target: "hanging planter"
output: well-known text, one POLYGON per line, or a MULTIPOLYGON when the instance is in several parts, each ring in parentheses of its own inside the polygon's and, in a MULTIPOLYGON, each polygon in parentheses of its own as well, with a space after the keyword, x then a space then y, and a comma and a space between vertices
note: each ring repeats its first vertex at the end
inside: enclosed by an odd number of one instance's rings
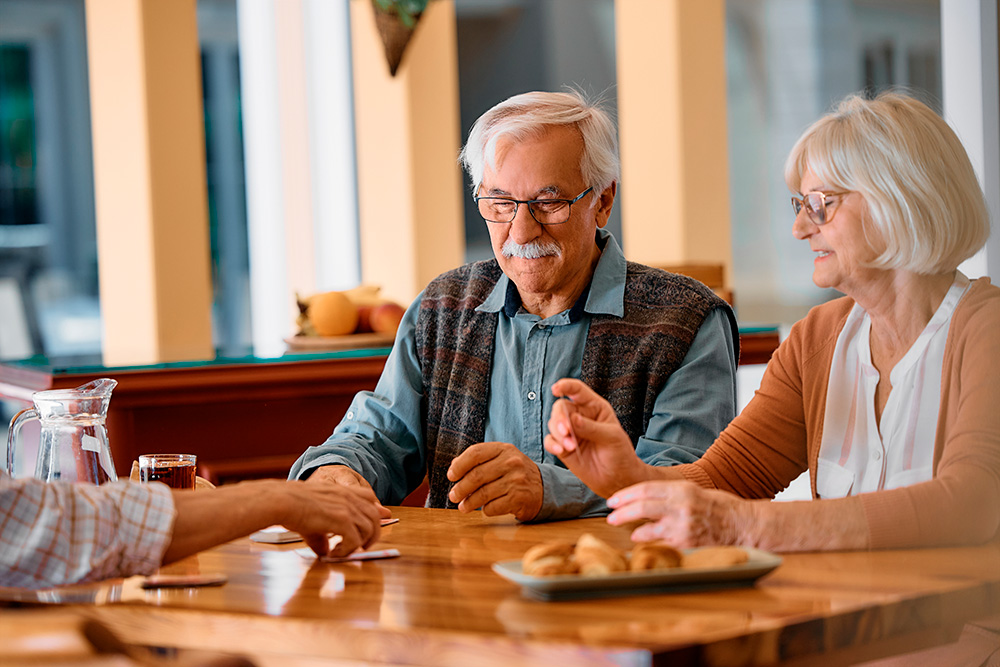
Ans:
POLYGON ((426 7, 428 0, 372 0, 375 12, 376 26, 383 44, 390 73, 393 77, 399 67, 406 47, 411 38, 422 13, 426 7))

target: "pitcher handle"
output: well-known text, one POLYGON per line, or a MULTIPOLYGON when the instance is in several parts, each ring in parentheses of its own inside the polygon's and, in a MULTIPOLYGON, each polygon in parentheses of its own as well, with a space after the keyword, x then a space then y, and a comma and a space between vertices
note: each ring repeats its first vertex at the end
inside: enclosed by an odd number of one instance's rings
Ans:
POLYGON ((33 408, 27 408, 17 413, 11 420, 8 433, 7 444, 7 473, 14 477, 15 451, 15 444, 17 441, 17 433, 24 423, 33 419, 39 419, 38 412, 33 408))

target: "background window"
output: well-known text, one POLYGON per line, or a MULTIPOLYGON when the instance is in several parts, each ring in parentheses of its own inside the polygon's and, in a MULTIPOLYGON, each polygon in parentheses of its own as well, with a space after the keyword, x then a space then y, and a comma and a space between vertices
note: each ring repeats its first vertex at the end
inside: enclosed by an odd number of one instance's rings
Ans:
MULTIPOLYGON (((84 0, 0 0, 0 305, 13 316, 0 318, 0 359, 24 358, 38 353, 51 357, 94 357, 101 352, 101 335, 84 0)), ((213 320, 214 343, 222 355, 245 355, 249 345, 248 267, 236 12, 236 0, 200 0, 198 4, 199 37, 201 42, 210 231, 214 287, 213 320)))
POLYGON ((805 244, 791 237, 792 217, 782 171, 785 158, 801 132, 847 93, 905 85, 940 112, 940 9, 937 0, 915 0, 903 3, 892 0, 728 0, 726 4, 727 40, 727 87, 735 299, 740 322, 792 323, 802 318, 811 306, 840 295, 832 290, 822 290, 811 284, 812 256, 805 244))
MULTIPOLYGON (((536 90, 559 91, 569 87, 577 88, 592 96, 602 95, 613 114, 617 110, 614 0, 553 0, 482 2, 478 0, 456 0, 461 136, 463 144, 476 119, 495 104, 515 94, 536 90)), ((466 259, 472 261, 493 257, 486 224, 468 199, 465 207, 466 259)), ((616 203, 607 227, 622 243, 620 208, 616 203)), ((467 177, 463 173, 464 196, 471 197, 467 177)))

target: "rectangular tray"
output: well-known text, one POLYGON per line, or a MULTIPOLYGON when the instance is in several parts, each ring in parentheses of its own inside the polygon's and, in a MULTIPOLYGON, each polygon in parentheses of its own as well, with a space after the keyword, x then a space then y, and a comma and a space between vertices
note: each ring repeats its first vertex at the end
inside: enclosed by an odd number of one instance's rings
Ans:
MULTIPOLYGON (((742 547, 749 555, 748 561, 738 565, 722 568, 676 568, 620 573, 603 576, 589 577, 578 575, 564 575, 537 577, 523 574, 521 560, 498 561, 491 568, 500 576, 521 586, 524 596, 546 601, 580 599, 600 597, 665 593, 749 585, 781 564, 781 557, 762 550, 746 547, 742 547)), ((697 549, 685 549, 685 554, 697 549)))

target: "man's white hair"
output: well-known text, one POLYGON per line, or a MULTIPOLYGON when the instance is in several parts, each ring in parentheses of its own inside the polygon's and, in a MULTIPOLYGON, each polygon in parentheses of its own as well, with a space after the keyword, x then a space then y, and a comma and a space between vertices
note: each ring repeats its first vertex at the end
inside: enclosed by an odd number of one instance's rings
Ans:
POLYGON ((460 159, 470 176, 473 193, 478 191, 486 167, 495 168, 497 143, 501 139, 516 141, 539 135, 549 128, 559 126, 575 126, 583 136, 584 148, 580 169, 584 180, 599 194, 619 179, 620 167, 617 144, 617 134, 614 122, 598 101, 590 102, 578 91, 564 92, 528 92, 511 97, 490 109, 477 120, 470 132, 468 140, 461 152, 460 159))

